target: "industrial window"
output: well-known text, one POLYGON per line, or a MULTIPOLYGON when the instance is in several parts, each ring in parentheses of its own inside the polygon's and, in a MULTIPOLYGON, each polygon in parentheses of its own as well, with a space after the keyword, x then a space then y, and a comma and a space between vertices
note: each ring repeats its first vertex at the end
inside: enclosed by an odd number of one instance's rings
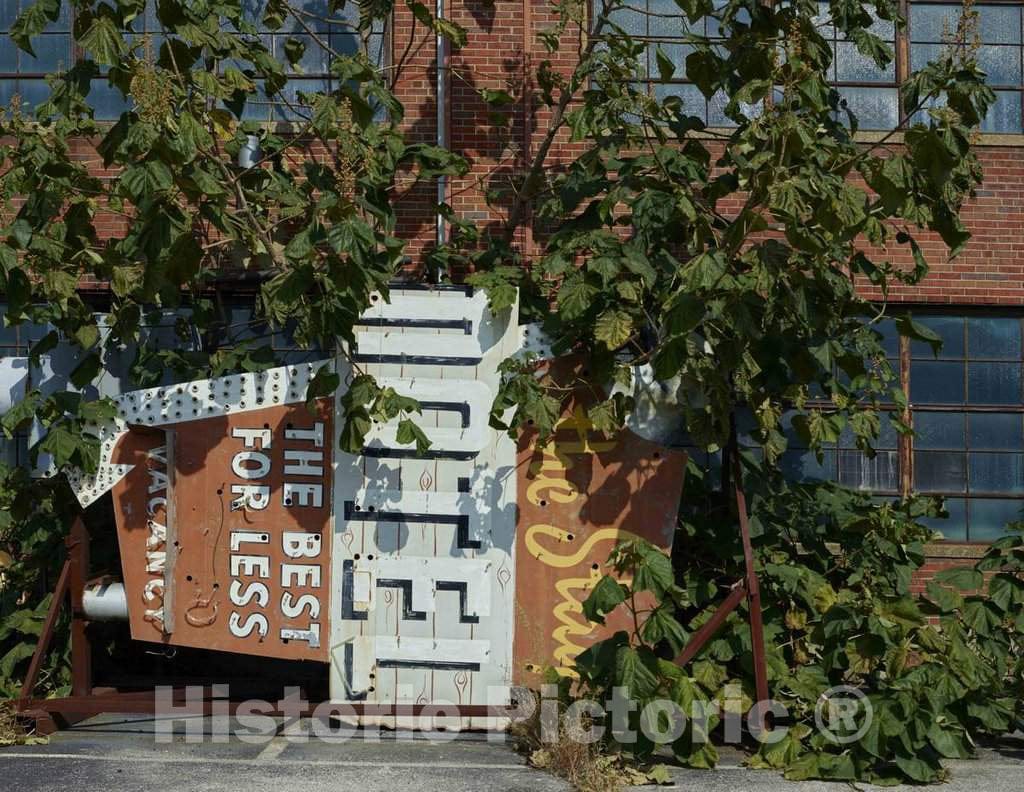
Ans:
MULTIPOLYGON (((899 495, 901 487, 901 468, 900 439, 892 420, 896 404, 888 404, 879 415, 880 430, 878 438, 873 443, 875 454, 872 458, 857 448, 854 434, 847 425, 837 442, 826 444, 820 455, 808 449, 791 425, 793 412, 783 416, 783 428, 787 433, 788 446, 780 461, 781 470, 789 479, 798 481, 830 480, 851 488, 880 495, 899 495)), ((898 377, 900 370, 900 339, 893 320, 884 320, 875 324, 875 329, 881 333, 883 350, 892 372, 898 377)), ((809 406, 829 410, 831 402, 821 398, 821 393, 811 390, 809 406)))
POLYGON ((782 470, 795 480, 828 480, 883 496, 912 492, 944 496, 950 518, 934 520, 931 525, 951 541, 988 542, 1002 535, 1004 524, 1024 518, 1024 337, 1020 316, 924 314, 914 319, 934 331, 944 342, 937 358, 928 343, 899 339, 888 324, 882 326, 887 354, 909 398, 914 437, 899 437, 885 415, 873 460, 855 449, 851 435, 826 448, 820 462, 816 454, 800 447, 794 436, 781 462, 782 470), (910 362, 900 370, 897 357, 910 362))
MULTIPOLYGON (((243 117, 258 120, 295 120, 306 116, 298 94, 331 90, 330 63, 333 53, 349 55, 363 49, 375 63, 382 64, 385 58, 385 37, 382 23, 376 22, 372 30, 362 33, 357 30, 358 6, 350 3, 337 12, 330 11, 328 0, 307 0, 290 4, 302 21, 289 16, 280 30, 260 32, 262 41, 281 62, 288 63, 285 53, 286 42, 291 38, 306 47, 296 70, 289 67, 289 81, 282 94, 270 98, 259 91, 257 98, 247 103, 243 117)), ((45 76, 70 67, 82 53, 75 48, 71 35, 72 17, 71 3, 62 3, 61 17, 32 42, 36 57, 21 51, 7 37, 10 27, 22 10, 35 0, 0 0, 0 107, 10 106, 13 96, 19 95, 23 111, 30 112, 49 96, 45 76)), ((94 80, 88 99, 98 120, 115 120, 131 106, 118 89, 110 86, 105 75, 94 80)), ((149 2, 144 12, 132 22, 130 36, 139 41, 149 34, 154 57, 158 56, 164 37, 153 2, 149 2)), ((248 0, 243 4, 248 20, 259 28, 267 0, 248 0)))
POLYGON ((45 101, 49 94, 49 88, 44 80, 47 74, 69 68, 73 62, 71 34, 71 3, 61 3, 61 16, 57 21, 48 25, 45 30, 33 43, 35 57, 17 48, 7 36, 11 26, 22 10, 32 5, 36 0, 0 0, 0 34, 3 38, 0 47, 0 107, 9 107, 15 94, 19 96, 26 111, 45 101))
MULTIPOLYGON (((904 9, 908 25, 900 32, 892 22, 876 19, 871 31, 891 46, 895 58, 886 68, 880 68, 870 59, 860 54, 853 43, 844 39, 831 23, 828 2, 820 2, 816 25, 834 53, 829 78, 839 93, 842 105, 856 116, 861 130, 885 130, 894 128, 917 108, 902 107, 898 89, 901 82, 936 58, 950 45, 962 12, 962 4, 917 0, 904 9)), ((686 112, 697 116, 710 126, 729 126, 733 123, 724 115, 725 97, 719 94, 708 100, 685 77, 685 58, 694 48, 683 40, 687 34, 694 34, 714 40, 720 35, 717 21, 708 17, 691 26, 673 0, 628 0, 610 18, 630 35, 647 42, 647 51, 641 62, 643 82, 656 97, 676 95, 682 99, 686 112), (659 49, 675 65, 675 74, 669 82, 662 81, 655 54, 659 49)), ((997 97, 982 125, 983 132, 1019 134, 1024 131, 1024 5, 1018 0, 975 4, 978 18, 975 55, 997 97)))
POLYGON ((349 56, 363 50, 374 63, 383 64, 385 41, 383 24, 376 19, 370 31, 361 34, 357 29, 360 8, 353 2, 332 13, 326 0, 311 0, 290 3, 298 16, 288 16, 280 29, 272 31, 261 28, 266 0, 249 0, 242 5, 248 21, 261 30, 260 37, 265 45, 280 62, 288 64, 289 80, 282 93, 270 98, 261 89, 256 100, 247 102, 244 114, 245 119, 295 121, 310 117, 300 95, 334 90, 336 79, 329 73, 333 55, 349 56), (290 65, 285 51, 290 41, 303 47, 303 53, 295 68, 290 65))
POLYGON ((926 344, 911 343, 909 380, 913 427, 913 486, 916 491, 944 495, 952 518, 937 526, 949 538, 971 541, 989 541, 999 536, 1006 521, 1021 519, 1024 502, 1024 393, 1022 389, 1022 325, 1019 316, 924 316, 917 319, 940 335, 945 343, 937 359, 926 344))
MULTIPOLYGON (((23 397, 28 379, 28 364, 27 357, 32 346, 48 333, 48 328, 30 323, 24 323, 12 326, 6 326, 3 320, 6 313, 6 304, 0 303, 0 392, 0 404, 6 405, 16 403, 23 397)), ((28 439, 26 434, 18 434, 9 440, 0 432, 0 463, 12 467, 29 465, 28 448, 28 439)))
MULTIPOLYGON (((831 23, 828 3, 821 2, 816 22, 819 32, 829 42, 833 57, 829 75, 830 83, 836 86, 844 106, 855 115, 861 128, 870 129, 887 129, 895 127, 899 122, 899 102, 897 76, 897 63, 895 59, 883 68, 878 67, 872 59, 861 54, 854 43, 842 36, 831 23)), ((896 47, 894 22, 876 19, 870 31, 886 42, 895 53, 896 47)), ((847 119, 844 112, 840 120, 847 119)))
MULTIPOLYGON (((977 38, 971 45, 977 45, 976 57, 980 68, 987 73, 987 82, 995 91, 996 99, 982 125, 982 131, 1019 134, 1022 130, 1022 53, 1022 10, 1020 4, 1005 3, 974 6, 978 15, 977 38)), ((962 12, 962 4, 932 3, 916 3, 911 6, 908 23, 910 59, 910 68, 916 70, 937 58, 948 44, 951 32, 956 31, 962 12)))
POLYGON ((288 326, 275 330, 270 327, 265 320, 255 316, 251 303, 247 304, 225 304, 221 309, 222 322, 215 334, 215 346, 220 349, 234 348, 243 344, 253 350, 268 349, 272 351, 274 359, 280 364, 291 364, 317 361, 325 357, 326 353, 318 347, 310 349, 301 347, 293 337, 294 327, 288 326))

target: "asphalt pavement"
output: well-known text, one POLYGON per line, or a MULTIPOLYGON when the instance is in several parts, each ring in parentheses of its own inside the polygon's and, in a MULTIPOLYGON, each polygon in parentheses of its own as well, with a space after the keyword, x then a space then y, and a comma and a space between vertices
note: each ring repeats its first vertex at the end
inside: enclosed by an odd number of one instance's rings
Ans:
MULTIPOLYGON (((570 789, 565 783, 529 766, 505 744, 480 734, 449 735, 440 740, 386 732, 357 733, 342 741, 304 740, 283 735, 248 743, 237 737, 210 737, 209 728, 199 740, 177 733, 156 739, 152 717, 135 715, 97 717, 51 737, 46 744, 0 748, 0 788, 25 792, 179 792, 348 792, 552 792, 570 789)), ((774 772, 745 769, 740 754, 725 750, 720 767, 712 771, 673 769, 674 789, 708 792, 837 792, 852 788, 847 783, 787 782, 774 772)), ((983 750, 978 761, 951 762, 952 782, 937 788, 943 792, 1024 792, 1024 741, 1009 740, 997 750, 983 750)), ((908 791, 919 787, 896 787, 908 791)))

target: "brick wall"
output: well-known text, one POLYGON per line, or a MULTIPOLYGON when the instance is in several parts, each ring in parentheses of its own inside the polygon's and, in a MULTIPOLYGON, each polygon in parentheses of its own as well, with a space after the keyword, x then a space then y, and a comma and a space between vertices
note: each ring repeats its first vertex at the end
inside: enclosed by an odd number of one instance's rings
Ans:
MULTIPOLYGON (((488 229, 498 228, 509 201, 490 207, 485 199, 486 192, 508 190, 510 172, 521 171, 548 129, 549 111, 517 101, 499 111, 506 123, 498 123, 477 92, 482 87, 505 90, 518 99, 536 66, 544 59, 566 74, 571 70, 579 33, 569 28, 560 53, 548 54, 537 41, 537 33, 557 22, 548 0, 457 0, 448 4, 448 15, 468 31, 468 45, 452 53, 447 68, 450 146, 469 160, 470 172, 449 184, 446 199, 458 215, 488 229)), ((934 239, 920 240, 933 270, 919 287, 896 289, 890 299, 907 302, 966 305, 1024 305, 1024 137, 1018 146, 983 144, 978 151, 986 174, 984 186, 964 210, 964 219, 974 235, 965 252, 954 261, 946 261, 941 243, 934 239)), ((407 6, 397 3, 390 31, 390 72, 397 97, 405 107, 405 130, 410 141, 434 143, 437 122, 435 45, 432 33, 415 24, 407 6)), ((424 184, 397 189, 398 235, 407 240, 412 270, 422 266, 424 255, 434 243, 436 185, 424 184)), ((552 149, 551 163, 568 161, 575 153, 563 134, 552 149)), ((113 214, 100 219, 101 232, 123 233, 125 220, 113 214)), ((102 167, 90 141, 74 142, 77 155, 102 167)), ((537 252, 539 245, 525 229, 516 241, 528 256, 537 252)), ((947 565, 951 547, 934 564, 947 565)), ((900 260, 910 265, 909 250, 900 260)), ((921 571, 925 580, 933 566, 921 571)))

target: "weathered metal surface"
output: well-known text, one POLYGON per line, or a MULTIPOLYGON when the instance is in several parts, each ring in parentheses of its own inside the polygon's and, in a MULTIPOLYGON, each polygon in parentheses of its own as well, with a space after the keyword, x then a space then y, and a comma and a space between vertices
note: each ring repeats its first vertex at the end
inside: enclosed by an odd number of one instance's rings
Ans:
POLYGON ((329 662, 331 700, 366 704, 364 717, 395 726, 408 725, 396 714, 372 716, 372 706, 449 704, 462 712, 435 724, 453 728, 496 725, 492 719, 477 720, 484 706, 508 703, 512 678, 528 678, 527 668, 555 665, 567 675, 578 652, 609 631, 629 627, 617 613, 603 629, 585 622, 581 605, 616 541, 640 536, 667 550, 671 547, 686 455, 660 446, 665 427, 652 395, 644 427, 607 439, 591 429, 584 414, 594 394, 589 385, 576 390, 550 447, 537 448, 535 432, 524 433, 520 445, 488 424, 502 360, 525 350, 548 355, 547 341, 535 327, 518 328, 514 310, 492 315, 485 294, 465 288, 396 288, 363 316, 347 358, 122 394, 117 418, 98 428, 102 459, 97 475, 71 478, 83 505, 113 491, 132 635, 138 639, 274 657, 329 662), (334 399, 319 399, 311 413, 305 404, 307 385, 322 365, 332 366, 347 385, 357 366, 384 386, 419 400, 424 412, 415 419, 432 442, 425 456, 399 437, 398 420, 373 425, 358 456, 338 451, 336 441, 344 384, 334 399))
POLYGON ((71 478, 80 500, 86 505, 108 490, 112 490, 132 636, 138 639, 284 658, 325 660, 329 620, 331 504, 334 401, 319 399, 311 412, 305 405, 306 387, 318 367, 330 361, 126 393, 118 398, 119 416, 96 429, 102 442, 100 468, 94 476, 71 478))
MULTIPOLYGON (((338 454, 335 491, 337 534, 334 545, 335 597, 331 646, 331 698, 336 701, 407 705, 446 704, 458 706, 461 717, 439 718, 434 725, 455 728, 495 725, 493 721, 469 716, 484 714, 483 705, 507 702, 511 675, 515 585, 512 552, 515 528, 514 441, 487 424, 498 381, 497 365, 519 348, 519 332, 510 311, 494 317, 483 293, 465 289, 431 290, 392 290, 390 304, 381 303, 365 315, 353 355, 362 368, 399 392, 419 399, 425 410, 417 420, 432 442, 427 458, 417 457, 413 446, 397 443, 395 425, 378 425, 370 432, 363 455, 338 454)), ((399 716, 361 717, 392 726, 415 725, 399 716)))
POLYGON ((582 604, 600 577, 609 571, 605 565, 610 552, 619 541, 642 538, 667 551, 671 549, 686 463, 686 453, 669 449, 626 430, 608 438, 592 428, 585 410, 595 399, 593 387, 581 383, 567 403, 552 440, 546 446, 537 446, 537 431, 530 429, 520 436, 518 455, 518 521, 516 555, 516 579, 527 583, 518 587, 516 595, 515 678, 519 682, 536 684, 539 673, 550 666, 563 675, 571 675, 574 658, 593 643, 618 631, 635 628, 624 608, 611 613, 603 627, 589 622, 583 615, 582 604))
POLYGON ((133 638, 289 659, 326 660, 329 611, 333 405, 330 399, 320 399, 312 412, 303 404, 281 405, 174 424, 174 431, 128 432, 114 451, 114 462, 134 467, 114 488, 114 500, 133 638))

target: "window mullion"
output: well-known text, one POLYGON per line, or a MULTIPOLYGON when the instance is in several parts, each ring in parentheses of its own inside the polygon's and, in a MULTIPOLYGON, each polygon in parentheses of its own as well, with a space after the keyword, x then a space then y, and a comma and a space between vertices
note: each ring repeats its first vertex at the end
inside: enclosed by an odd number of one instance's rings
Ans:
MULTIPOLYGON (((901 334, 899 338, 899 368, 900 386, 904 392, 906 405, 903 410, 902 419, 903 423, 909 426, 913 425, 913 416, 910 404, 910 374, 911 362, 910 341, 909 337, 901 334)), ((903 497, 909 497, 912 491, 913 481, 913 436, 900 434, 897 439, 898 443, 900 462, 900 492, 903 497)))

